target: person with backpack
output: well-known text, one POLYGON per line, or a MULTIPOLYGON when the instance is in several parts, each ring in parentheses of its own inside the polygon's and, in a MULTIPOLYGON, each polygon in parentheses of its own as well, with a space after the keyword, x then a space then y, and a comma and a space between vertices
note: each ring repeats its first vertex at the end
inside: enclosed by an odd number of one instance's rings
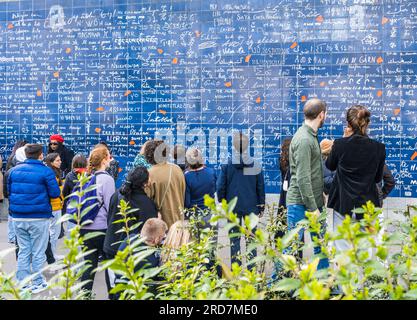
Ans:
MULTIPOLYGON (((130 209, 135 209, 137 210, 131 213, 130 217, 136 219, 130 223, 130 227, 135 224, 140 223, 137 229, 132 232, 139 234, 147 220, 149 219, 158 217, 158 211, 154 202, 146 194, 145 189, 149 183, 149 171, 144 167, 140 166, 134 168, 129 172, 126 180, 122 186, 111 198, 107 222, 108 226, 104 242, 104 252, 108 259, 112 259, 117 253, 120 242, 125 237, 125 233, 119 232, 125 225, 122 223, 114 223, 122 218, 118 213, 120 211, 118 207, 122 199, 129 203, 130 209)), ((111 278, 115 278, 108 273, 106 273, 106 282, 108 290, 110 291, 112 287, 111 278)))
POLYGON ((61 166, 61 161, 60 157, 58 153, 51 153, 46 156, 45 161, 46 165, 54 171, 56 179, 61 190, 61 194, 59 197, 51 199, 52 213, 52 218, 50 222, 50 230, 49 228, 50 236, 50 241, 52 254, 55 261, 59 258, 57 254, 57 244, 58 240, 61 230, 61 224, 59 221, 62 215, 63 201, 63 197, 62 192, 63 184, 60 166, 61 166))
MULTIPOLYGON (((90 233, 97 232, 104 233, 100 235, 86 240, 85 239, 84 243, 88 251, 93 250, 95 251, 85 256, 85 260, 89 260, 90 264, 81 277, 81 281, 89 281, 82 288, 92 294, 95 271, 98 265, 99 255, 105 256, 103 249, 105 234, 107 230, 107 220, 110 204, 110 200, 115 192, 115 183, 113 178, 106 170, 109 165, 111 158, 109 151, 105 148, 97 148, 91 151, 88 161, 87 173, 92 175, 90 181, 85 186, 85 190, 92 185, 96 185, 96 189, 86 194, 83 200, 96 195, 91 201, 85 201, 90 206, 94 206, 95 210, 90 210, 82 219, 82 221, 91 223, 82 226, 80 232, 81 236, 85 236, 90 233)), ((68 209, 67 207, 67 213, 71 213, 68 209)), ((77 190, 77 185, 74 189, 77 190)))
POLYGON ((18 165, 11 169, 7 180, 9 197, 10 211, 13 220, 19 248, 16 277, 18 281, 22 281, 33 274, 32 285, 27 287, 33 293, 41 292, 47 288, 47 284, 41 272, 46 260, 45 252, 47 248, 48 243, 50 219, 52 216, 52 208, 50 203, 50 199, 59 197, 61 193, 54 172, 42 163, 43 157, 43 149, 42 145, 36 144, 27 144, 24 149, 27 158, 23 163, 18 165))

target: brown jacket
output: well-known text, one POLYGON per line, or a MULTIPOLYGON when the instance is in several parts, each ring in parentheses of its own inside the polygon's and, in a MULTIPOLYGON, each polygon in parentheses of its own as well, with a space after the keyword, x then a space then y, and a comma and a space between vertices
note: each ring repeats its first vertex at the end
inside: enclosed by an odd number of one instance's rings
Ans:
POLYGON ((153 166, 149 169, 150 177, 150 183, 146 191, 148 195, 155 203, 162 217, 162 220, 166 222, 169 227, 179 220, 183 219, 182 213, 184 206, 185 191, 186 187, 184 175, 180 167, 171 163, 161 163, 153 166), (170 170, 171 172, 171 181, 170 178, 170 170))

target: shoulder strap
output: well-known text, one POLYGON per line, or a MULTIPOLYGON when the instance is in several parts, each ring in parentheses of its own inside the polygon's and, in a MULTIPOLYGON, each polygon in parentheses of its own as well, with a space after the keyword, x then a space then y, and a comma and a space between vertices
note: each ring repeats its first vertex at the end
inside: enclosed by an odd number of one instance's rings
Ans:
MULTIPOLYGON (((98 172, 94 172, 93 175, 94 176, 96 177, 102 174, 110 175, 109 174, 109 173, 105 171, 102 171, 98 172)), ((99 200, 100 205, 99 206, 99 211, 104 205, 104 201, 100 202, 99 200)), ((94 182, 97 183, 97 180, 94 182)), ((105 206, 104 208, 106 209, 105 206)))
POLYGON ((159 205, 158 211, 160 211, 162 207, 164 201, 166 197, 166 195, 170 185, 172 176, 172 166, 173 165, 169 164, 170 168, 169 178, 168 183, 165 190, 164 194, 161 200, 160 207, 159 205))

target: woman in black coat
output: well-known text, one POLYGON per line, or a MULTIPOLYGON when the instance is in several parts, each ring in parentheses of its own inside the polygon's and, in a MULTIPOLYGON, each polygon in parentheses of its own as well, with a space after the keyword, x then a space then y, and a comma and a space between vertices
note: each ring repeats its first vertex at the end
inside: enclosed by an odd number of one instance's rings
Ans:
POLYGON ((48 145, 48 154, 52 153, 56 153, 55 152, 59 154, 61 159, 61 166, 60 168, 64 178, 71 170, 71 166, 74 155, 74 151, 65 146, 63 137, 57 134, 55 135, 50 136, 50 141, 48 145))
MULTIPOLYGON (((121 241, 125 238, 126 234, 122 232, 116 233, 124 227, 124 223, 112 223, 123 218, 119 213, 121 211, 118 207, 122 199, 129 203, 130 209, 138 209, 131 213, 130 217, 134 217, 135 221, 131 221, 131 226, 135 224, 140 223, 139 227, 132 232, 136 234, 140 234, 142 227, 147 220, 151 218, 158 218, 158 211, 155 204, 146 194, 144 190, 149 181, 149 171, 144 167, 140 166, 132 169, 129 173, 126 180, 122 186, 111 198, 108 215, 108 228, 106 232, 104 243, 104 250, 107 259, 112 259, 117 253, 121 241)), ((111 286, 108 274, 106 272, 106 281, 109 291, 111 290, 111 286)))
MULTIPOLYGON (((385 145, 368 137, 367 132, 370 120, 370 112, 363 106, 356 105, 350 108, 347 112, 347 126, 343 138, 335 140, 330 154, 326 161, 326 167, 332 171, 336 170, 336 174, 329 193, 328 207, 334 209, 334 228, 342 222, 345 215, 352 215, 352 210, 356 208, 360 208, 368 201, 372 201, 375 205, 379 206, 379 197, 377 187, 377 183, 382 181, 385 158, 385 145)), ((356 214, 356 219, 362 219, 362 214, 356 214)))

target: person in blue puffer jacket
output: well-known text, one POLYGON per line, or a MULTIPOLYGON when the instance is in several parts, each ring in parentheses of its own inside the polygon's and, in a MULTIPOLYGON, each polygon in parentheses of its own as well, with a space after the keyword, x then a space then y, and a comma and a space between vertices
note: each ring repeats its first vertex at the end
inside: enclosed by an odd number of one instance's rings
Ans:
POLYGON ((19 248, 16 277, 18 281, 22 281, 33 274, 32 285, 25 285, 25 289, 29 290, 33 293, 37 293, 46 289, 47 285, 45 280, 41 273, 41 270, 46 261, 46 257, 45 252, 48 244, 49 234, 49 225, 52 214, 52 210, 50 199, 59 197, 61 192, 53 171, 42 163, 43 157, 43 150, 42 145, 36 144, 29 144, 25 146, 25 152, 27 159, 22 163, 14 167, 10 172, 7 180, 9 196, 9 208, 13 221, 18 244, 19 248))
MULTIPOLYGON (((237 202, 233 212, 237 214, 241 224, 246 215, 253 213, 257 215, 262 215, 265 204, 265 198, 264 177, 262 168, 259 163, 250 157, 248 148, 249 146, 249 140, 247 136, 241 133, 233 135, 233 144, 235 151, 232 157, 227 164, 221 166, 221 171, 217 183, 217 196, 219 201, 225 198, 228 202, 237 196, 237 202)), ((240 237, 231 237, 231 261, 240 264, 238 257, 240 250, 240 237)), ((250 260, 256 256, 256 248, 248 254, 250 260)), ((237 233, 239 229, 236 226, 229 231, 229 234, 237 233)), ((248 268, 252 269, 254 265, 249 265, 248 268)), ((256 229, 251 230, 254 233, 256 229)))

